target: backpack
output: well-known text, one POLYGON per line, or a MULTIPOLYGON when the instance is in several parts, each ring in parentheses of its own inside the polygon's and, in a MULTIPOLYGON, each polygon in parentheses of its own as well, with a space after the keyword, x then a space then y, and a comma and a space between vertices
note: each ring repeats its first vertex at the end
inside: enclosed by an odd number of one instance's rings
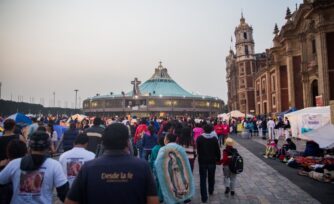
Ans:
POLYGON ((231 149, 230 154, 232 157, 229 164, 229 168, 232 173, 239 174, 242 172, 243 172, 243 159, 236 149, 232 148, 234 149, 231 149))

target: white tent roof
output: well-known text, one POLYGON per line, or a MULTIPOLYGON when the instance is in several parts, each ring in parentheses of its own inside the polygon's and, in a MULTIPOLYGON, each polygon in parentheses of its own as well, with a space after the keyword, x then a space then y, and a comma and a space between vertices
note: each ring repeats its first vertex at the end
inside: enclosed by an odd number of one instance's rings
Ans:
POLYGON ((302 135, 309 131, 313 130, 318 129, 328 124, 330 120, 330 107, 328 106, 325 106, 321 107, 310 107, 306 108, 293 112, 284 115, 285 118, 286 116, 289 120, 291 125, 291 132, 293 137, 302 137, 302 135))
MULTIPOLYGON (((234 110, 228 113, 227 114, 228 117, 240 118, 244 118, 245 117, 245 113, 243 113, 238 110, 234 110)), ((248 118, 250 118, 254 117, 254 116, 250 114, 246 114, 247 119, 248 118)))
POLYGON ((334 148, 334 125, 330 124, 328 124, 316 130, 313 130, 302 135, 303 138, 305 139, 312 140, 319 144, 319 147, 322 148, 329 149, 334 148))
POLYGON ((70 122, 72 120, 78 120, 76 121, 80 122, 84 119, 89 117, 88 116, 80 114, 76 114, 74 115, 73 115, 69 118, 67 122, 70 122))
POLYGON ((321 107, 309 107, 296 111, 283 115, 286 117, 298 115, 302 114, 315 113, 329 113, 330 111, 330 107, 328 106, 325 106, 321 107))

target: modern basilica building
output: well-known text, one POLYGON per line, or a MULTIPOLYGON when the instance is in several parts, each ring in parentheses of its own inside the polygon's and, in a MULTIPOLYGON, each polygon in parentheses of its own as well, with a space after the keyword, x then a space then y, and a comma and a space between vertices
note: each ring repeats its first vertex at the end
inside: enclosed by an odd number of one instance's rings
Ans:
POLYGON ((122 92, 121 94, 99 95, 84 100, 83 105, 83 112, 88 115, 123 116, 129 115, 143 117, 154 115, 158 117, 171 116, 206 116, 215 115, 222 112, 224 101, 216 97, 193 94, 185 90, 172 79, 168 73, 167 69, 163 67, 161 61, 160 64, 155 70, 153 76, 142 84, 136 77, 131 83, 133 86, 133 90, 126 93, 122 92))

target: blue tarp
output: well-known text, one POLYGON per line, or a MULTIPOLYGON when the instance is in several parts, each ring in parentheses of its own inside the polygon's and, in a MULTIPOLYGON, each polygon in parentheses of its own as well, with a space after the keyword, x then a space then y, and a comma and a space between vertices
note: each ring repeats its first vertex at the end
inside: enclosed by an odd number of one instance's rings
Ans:
POLYGON ((278 116, 283 118, 285 114, 287 114, 298 110, 294 107, 291 108, 278 114, 278 116))
POLYGON ((12 115, 7 118, 8 120, 9 118, 14 120, 15 121, 17 125, 22 126, 26 126, 32 124, 32 120, 25 115, 21 113, 16 113, 12 115))
POLYGON ((64 133, 68 128, 63 126, 57 125, 52 126, 54 127, 54 131, 56 131, 58 136, 58 140, 61 138, 64 133))

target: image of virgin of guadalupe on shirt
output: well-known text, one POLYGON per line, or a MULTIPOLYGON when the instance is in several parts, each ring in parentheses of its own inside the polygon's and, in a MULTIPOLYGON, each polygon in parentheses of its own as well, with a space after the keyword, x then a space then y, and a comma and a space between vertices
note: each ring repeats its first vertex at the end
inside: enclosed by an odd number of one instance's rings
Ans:
POLYGON ((44 172, 42 172, 38 170, 34 171, 22 171, 20 177, 20 194, 23 195, 40 195, 44 178, 44 172))
POLYGON ((189 192, 189 183, 185 177, 184 174, 184 167, 181 160, 180 159, 176 154, 175 152, 169 152, 168 154, 169 158, 168 163, 168 174, 169 172, 170 182, 171 192, 174 192, 175 197, 181 198, 189 192))
POLYGON ((67 161, 67 176, 69 180, 72 179, 74 179, 78 174, 81 168, 84 163, 84 159, 82 158, 68 158, 67 161))

